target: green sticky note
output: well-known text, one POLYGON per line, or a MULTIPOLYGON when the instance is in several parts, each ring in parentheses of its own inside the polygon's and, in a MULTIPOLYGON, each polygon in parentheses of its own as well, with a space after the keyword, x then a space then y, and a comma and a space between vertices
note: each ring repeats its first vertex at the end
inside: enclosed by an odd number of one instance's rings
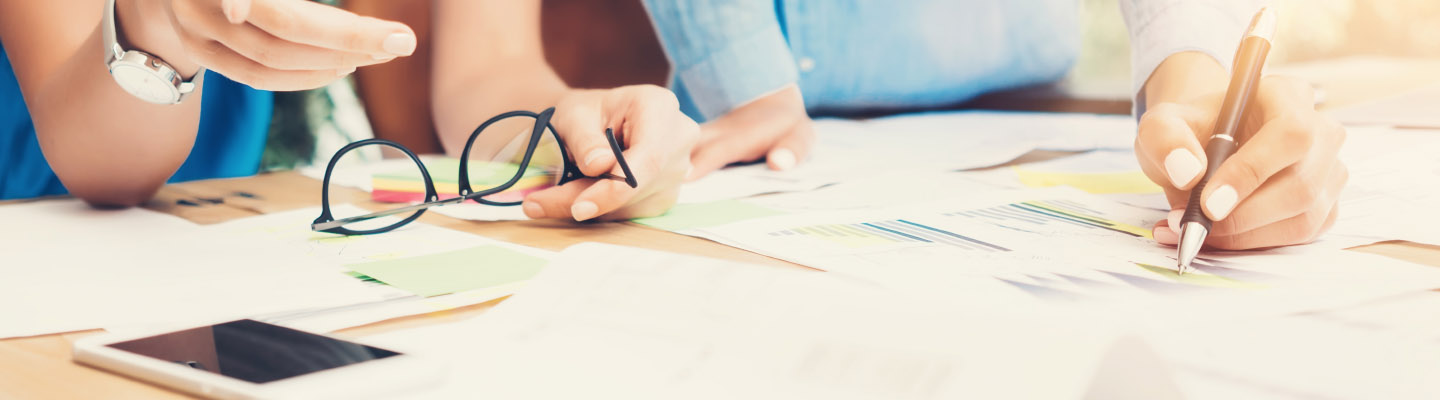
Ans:
POLYGON ((468 249, 422 256, 348 265, 351 270, 398 288, 426 297, 496 286, 528 280, 538 273, 548 260, 498 246, 488 245, 468 249))
POLYGON ((716 226, 746 220, 784 214, 783 212, 738 200, 724 200, 706 203, 676 205, 664 215, 646 218, 634 219, 633 222, 668 231, 675 231, 716 226))

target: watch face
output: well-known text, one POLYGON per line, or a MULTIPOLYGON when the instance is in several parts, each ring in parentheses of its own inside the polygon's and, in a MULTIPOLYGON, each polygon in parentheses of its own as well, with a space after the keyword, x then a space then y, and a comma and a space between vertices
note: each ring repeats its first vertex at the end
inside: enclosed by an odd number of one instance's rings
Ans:
POLYGON ((112 65, 111 74, 119 85, 127 92, 147 102, 158 104, 174 104, 178 97, 178 91, 172 82, 164 79, 154 71, 141 66, 121 62, 112 65))

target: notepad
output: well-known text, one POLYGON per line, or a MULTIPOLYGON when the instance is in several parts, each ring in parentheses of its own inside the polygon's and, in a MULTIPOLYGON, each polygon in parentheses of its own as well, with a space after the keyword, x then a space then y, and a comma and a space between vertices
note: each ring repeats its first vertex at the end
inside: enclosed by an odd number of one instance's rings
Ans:
MULTIPOLYGON (((372 175, 372 200, 393 203, 414 203, 424 201, 425 189, 424 181, 415 165, 406 163, 403 167, 390 168, 372 175)), ((471 189, 477 191, 502 185, 513 177, 518 165, 510 163, 472 161, 467 165, 471 189)), ((447 158, 426 158, 425 163, 438 195, 442 199, 457 197, 459 192, 459 159, 447 158)), ((531 165, 512 188, 487 198, 494 201, 520 201, 527 194, 553 185, 553 173, 531 165)))
POLYGON ((426 297, 503 285, 531 279, 548 262, 544 259, 494 245, 488 245, 466 249, 428 255, 348 265, 351 270, 397 288, 426 297))

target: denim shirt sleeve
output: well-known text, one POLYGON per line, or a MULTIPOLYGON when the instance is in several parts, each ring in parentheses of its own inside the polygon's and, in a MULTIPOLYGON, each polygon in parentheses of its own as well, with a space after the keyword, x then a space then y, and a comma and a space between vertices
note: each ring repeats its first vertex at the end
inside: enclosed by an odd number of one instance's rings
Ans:
POLYGON ((781 28, 774 0, 642 0, 655 28, 660 42, 672 66, 674 77, 688 92, 690 101, 705 119, 713 119, 749 102, 798 81, 798 69, 781 28))
POLYGON ((1270 2, 1265 0, 1121 0, 1120 4, 1130 35, 1132 47, 1132 93, 1138 94, 1154 70, 1170 55, 1187 51, 1195 51, 1211 56, 1228 71, 1232 63, 1235 50, 1254 13, 1270 2))

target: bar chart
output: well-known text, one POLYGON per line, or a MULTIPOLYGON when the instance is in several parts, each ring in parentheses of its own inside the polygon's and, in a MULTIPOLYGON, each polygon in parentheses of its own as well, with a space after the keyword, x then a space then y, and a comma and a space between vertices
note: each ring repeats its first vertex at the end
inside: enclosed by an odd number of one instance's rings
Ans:
POLYGON ((967 250, 990 252, 1008 252, 1010 249, 951 231, 904 219, 846 224, 830 224, 814 225, 769 232, 771 237, 803 236, 821 239, 847 247, 854 248, 890 245, 906 243, 920 243, 947 246, 967 250))
POLYGON ((1055 200, 1051 201, 1030 201, 1013 203, 980 209, 943 213, 947 216, 966 218, 1023 231, 1042 229, 1047 231, 1064 230, 1095 231, 1107 231, 1126 236, 1142 238, 1150 238, 1151 234, 1149 229, 1120 222, 1105 218, 1103 213, 1089 208, 1080 203, 1067 200, 1055 200))

